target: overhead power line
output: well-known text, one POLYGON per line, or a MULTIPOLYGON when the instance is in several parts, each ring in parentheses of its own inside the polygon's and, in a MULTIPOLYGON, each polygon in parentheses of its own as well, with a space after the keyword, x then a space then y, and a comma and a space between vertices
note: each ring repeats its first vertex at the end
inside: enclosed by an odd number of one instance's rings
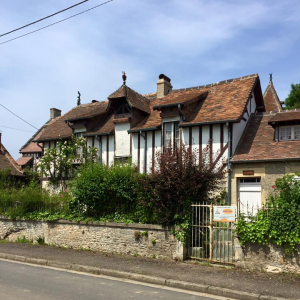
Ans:
POLYGON ((61 20, 57 22, 51 24, 40 28, 36 30, 32 31, 28 33, 17 37, 6 41, 1 43, 0 44, 1 45, 12 41, 26 36, 39 31, 57 24, 63 22, 67 20, 75 17, 82 14, 99 7, 109 3, 110 2, 114 1, 113 0, 109 0, 91 8, 76 14, 69 17, 61 20))
POLYGON ((86 0, 81 2, 80 2, 65 9, 59 11, 55 13, 43 18, 36 21, 32 22, 28 24, 13 30, 0 35, 0 37, 7 35, 14 32, 22 29, 32 25, 36 23, 40 22, 46 19, 54 16, 65 11, 82 4, 90 0, 86 0))
POLYGON ((34 131, 31 131, 19 129, 6 126, 0 125, 0 127, 6 128, 19 131, 27 132, 34 133, 34 131))
POLYGON ((1 104, 0 104, 3 108, 7 110, 18 118, 20 119, 32 127, 38 130, 39 129, 28 122, 26 121, 25 120, 14 113, 3 105, 1 104))

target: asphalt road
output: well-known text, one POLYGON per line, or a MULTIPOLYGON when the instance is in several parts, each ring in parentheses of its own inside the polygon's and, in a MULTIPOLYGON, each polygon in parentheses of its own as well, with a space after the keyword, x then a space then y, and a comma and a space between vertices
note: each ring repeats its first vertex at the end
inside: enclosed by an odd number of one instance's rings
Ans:
POLYGON ((96 299, 115 300, 131 299, 148 300, 158 299, 171 300, 198 300, 229 299, 215 296, 204 297, 196 293, 176 290, 167 288, 160 288, 127 282, 123 280, 116 280, 103 277, 60 270, 43 267, 38 267, 20 263, 16 263, 5 261, 0 261, 0 300, 36 300, 40 299, 47 300, 92 300, 96 299))

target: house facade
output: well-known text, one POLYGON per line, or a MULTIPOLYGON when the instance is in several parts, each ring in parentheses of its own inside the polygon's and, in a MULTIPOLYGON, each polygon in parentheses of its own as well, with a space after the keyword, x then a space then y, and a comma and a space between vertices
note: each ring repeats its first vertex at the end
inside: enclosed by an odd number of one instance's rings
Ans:
POLYGON ((209 144, 209 163, 214 170, 227 170, 228 178, 227 189, 231 197, 231 158, 235 152, 238 144, 252 114, 265 112, 265 106, 260 84, 259 76, 256 74, 191 88, 173 89, 170 78, 162 74, 158 77, 156 92, 151 94, 141 95, 126 85, 126 77, 124 73, 122 86, 111 94, 106 101, 99 101, 93 100, 92 103, 78 105, 65 114, 55 119, 43 129, 41 133, 33 142, 43 144, 44 150, 55 146, 58 140, 70 138, 72 134, 78 137, 85 136, 87 145, 98 148, 100 162, 109 166, 116 161, 127 161, 129 158, 141 173, 151 172, 154 165, 157 151, 163 151, 164 147, 171 147, 181 143, 198 150, 200 162, 203 149, 209 144))
POLYGON ((300 171, 300 110, 283 110, 275 89, 271 78, 269 84, 264 94, 264 99, 266 111, 258 113, 252 114, 231 160, 232 171, 231 176, 231 184, 232 188, 231 195, 232 199, 236 202, 240 199, 240 208, 243 213, 248 214, 256 214, 257 210, 265 203, 269 195, 273 193, 276 179, 281 177, 286 174, 293 174, 300 171))

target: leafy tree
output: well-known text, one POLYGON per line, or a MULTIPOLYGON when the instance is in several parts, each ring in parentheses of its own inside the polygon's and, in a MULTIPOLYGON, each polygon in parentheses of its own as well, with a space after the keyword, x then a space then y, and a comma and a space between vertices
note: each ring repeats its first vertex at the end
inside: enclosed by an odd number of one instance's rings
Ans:
POLYGON ((285 100, 285 108, 288 109, 293 109, 300 108, 300 84, 291 84, 291 90, 288 96, 285 100))
POLYGON ((91 148, 86 148, 86 143, 84 138, 77 138, 72 136, 70 140, 60 140, 55 147, 50 148, 45 150, 43 157, 39 160, 38 165, 38 170, 41 176, 45 176, 49 178, 51 183, 55 186, 61 186, 63 191, 66 187, 66 182, 69 178, 73 176, 75 171, 75 166, 73 162, 74 159, 77 158, 77 151, 79 148, 84 155, 79 158, 81 163, 86 163, 90 161, 94 161, 97 157, 97 149, 93 147, 91 148))

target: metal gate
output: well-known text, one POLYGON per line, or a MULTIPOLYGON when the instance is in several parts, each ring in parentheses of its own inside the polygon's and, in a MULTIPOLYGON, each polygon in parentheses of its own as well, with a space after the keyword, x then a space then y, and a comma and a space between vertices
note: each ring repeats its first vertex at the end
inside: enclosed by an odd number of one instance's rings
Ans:
POLYGON ((190 244, 188 252, 190 258, 205 261, 218 263, 231 264, 235 264, 234 232, 233 231, 235 222, 213 222, 213 204, 194 203, 192 206, 192 230, 190 244))

